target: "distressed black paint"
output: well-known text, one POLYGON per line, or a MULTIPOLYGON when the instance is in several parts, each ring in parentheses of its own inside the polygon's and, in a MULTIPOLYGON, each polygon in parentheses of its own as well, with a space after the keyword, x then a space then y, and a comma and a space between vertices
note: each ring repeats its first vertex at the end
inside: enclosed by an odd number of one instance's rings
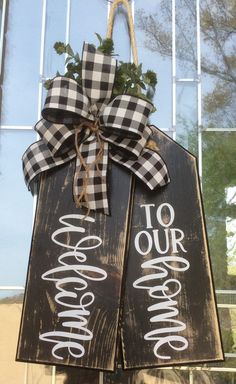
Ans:
MULTIPOLYGON (((223 359, 214 294, 206 234, 197 169, 196 158, 158 130, 154 136, 160 152, 166 162, 170 173, 171 183, 159 191, 149 192, 141 184, 137 182, 135 190, 127 271, 122 333, 124 360, 124 368, 136 368, 190 363, 223 359), (173 256, 181 257, 189 263, 189 268, 184 271, 177 271, 167 268, 163 263, 157 264, 149 268, 141 268, 142 263, 164 256, 173 256), (165 294, 160 290, 153 293, 153 298, 148 293, 148 289, 140 289, 134 288, 133 283, 143 276, 150 276, 161 271, 154 267, 160 267, 168 272, 167 276, 143 282, 143 285, 153 287, 163 285, 169 278, 173 282, 164 286, 165 294), (153 239, 153 233, 157 228, 161 250, 165 251, 166 239, 164 235, 165 228, 169 237, 169 249, 162 254, 157 251, 154 242, 150 252, 142 256, 135 247, 135 239, 140 231, 146 231, 141 234, 140 241, 144 254, 147 249, 147 239, 153 239), (157 357, 154 351, 155 344, 166 336, 181 336, 188 342, 188 346, 181 351, 173 349, 176 347, 181 347, 182 343, 178 341, 172 341, 173 348, 167 342, 158 348, 157 357), (170 213, 166 205, 173 207, 174 219, 170 226, 164 228, 157 219, 157 208, 164 204, 162 212, 164 220, 169 224, 170 218, 170 213), (170 236, 171 228, 177 228, 178 237, 183 233, 184 237, 174 250, 170 236), (178 304, 172 305, 172 309, 176 308, 179 313, 171 312, 164 302, 169 302, 167 296, 172 294, 181 286, 180 292, 171 299, 178 304), (150 207, 150 217, 149 228, 147 228, 147 219, 143 203, 155 205, 150 207), (157 340, 144 340, 144 335, 157 329, 157 340), (164 312, 168 315, 161 321, 155 321, 155 316, 162 316, 164 312), (185 330, 177 331, 173 328, 182 324, 186 326, 185 330), (153 310, 155 304, 160 304, 164 309, 153 310), (167 327, 172 327, 171 331, 165 331, 167 327), (170 359, 163 359, 163 357, 170 357, 170 359), (161 328, 164 333, 159 333, 161 328)), ((172 267, 180 265, 173 260, 172 267)))
MULTIPOLYGON (((81 342, 85 349, 84 355, 79 358, 72 357, 66 348, 58 351, 64 360, 56 359, 52 354, 52 349, 55 344, 40 340, 38 336, 51 331, 65 331, 73 333, 80 332, 74 328, 68 329, 62 327, 62 321, 71 321, 72 319, 58 317, 59 313, 70 308, 58 304, 55 300, 55 295, 60 291, 56 289, 54 281, 42 280, 41 276, 47 271, 58 266, 58 257, 69 250, 52 242, 51 235, 59 228, 64 226, 58 221, 62 216, 70 214, 86 214, 86 209, 82 210, 76 208, 72 198, 72 185, 74 164, 70 163, 55 171, 49 172, 42 177, 36 215, 32 243, 23 313, 17 355, 17 360, 24 361, 53 364, 62 364, 108 370, 114 370, 117 332, 119 316, 121 287, 125 247, 126 243, 131 183, 131 176, 123 169, 113 164, 110 170, 110 196, 112 217, 90 211, 89 215, 95 219, 95 223, 91 223, 81 219, 80 224, 85 230, 85 234, 69 233, 65 236, 61 235, 58 239, 64 238, 64 242, 68 244, 74 244, 83 236, 99 236, 102 240, 102 244, 98 248, 83 251, 87 257, 86 264, 102 268, 107 274, 107 278, 102 281, 87 280, 88 288, 78 292, 78 305, 82 293, 91 291, 94 295, 94 301, 89 307, 90 313, 87 327, 93 334, 92 340, 81 342)), ((72 285, 67 284, 67 289, 75 292, 72 285)), ((63 341, 70 340, 67 338, 58 338, 63 341)), ((82 277, 73 273, 73 277, 82 277)), ((69 275, 64 273, 62 277, 69 275)), ((87 245, 86 241, 82 246, 87 245)))

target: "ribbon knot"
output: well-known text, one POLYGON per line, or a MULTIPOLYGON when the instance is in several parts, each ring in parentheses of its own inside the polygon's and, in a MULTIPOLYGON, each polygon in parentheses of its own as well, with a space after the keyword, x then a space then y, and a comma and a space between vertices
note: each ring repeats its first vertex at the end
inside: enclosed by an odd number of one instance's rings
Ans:
MULTIPOLYGON (((102 160, 103 156, 103 151, 104 147, 99 135, 99 127, 100 129, 99 119, 97 118, 94 122, 86 121, 87 120, 82 121, 78 127, 75 127, 75 145, 77 156, 79 160, 79 169, 75 172, 73 185, 73 194, 75 202, 77 207, 80 208, 83 200, 85 201, 88 209, 88 215, 90 210, 89 201, 87 191, 89 180, 90 171, 93 166, 96 166, 96 171, 99 175, 102 180, 102 175, 99 169, 98 163, 102 160), (80 150, 80 147, 82 143, 81 138, 80 140, 81 129, 87 130, 87 134, 89 131, 95 134, 96 140, 99 146, 99 150, 93 162, 89 166, 86 162, 86 158, 84 158, 80 150), (80 177, 82 184, 82 189, 78 195, 77 191, 78 181, 78 177, 80 177), (86 175, 81 179, 81 174, 82 170, 86 175)), ((86 137, 83 141, 86 142, 86 137)), ((91 137, 89 135, 87 138, 91 137)), ((104 180, 101 181, 104 182, 104 180)))
POLYGON ((130 95, 119 95, 112 99, 112 91, 115 77, 116 65, 116 60, 99 52, 91 45, 84 43, 82 59, 82 87, 74 80, 62 76, 54 78, 48 92, 42 114, 42 119, 36 124, 35 129, 41 137, 39 141, 33 144, 28 148, 23 156, 23 166, 26 183, 30 187, 33 179, 42 172, 65 163, 76 158, 76 166, 73 187, 74 200, 77 206, 85 206, 89 209, 99 210, 109 215, 109 208, 107 196, 107 176, 108 158, 128 168, 152 190, 165 185, 170 181, 166 166, 162 158, 154 151, 145 147, 151 135, 151 128, 147 125, 148 117, 154 106, 149 101, 130 95))

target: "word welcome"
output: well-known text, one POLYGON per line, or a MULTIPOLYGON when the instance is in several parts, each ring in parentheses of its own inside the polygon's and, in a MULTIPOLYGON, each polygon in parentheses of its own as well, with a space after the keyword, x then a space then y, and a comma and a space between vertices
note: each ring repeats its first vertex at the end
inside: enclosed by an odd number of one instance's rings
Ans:
POLYGON ((58 318, 67 320, 62 322, 60 330, 55 330, 41 334, 39 337, 42 341, 55 344, 52 349, 52 355, 56 358, 62 360, 63 358, 58 350, 66 349, 70 355, 76 358, 82 357, 85 353, 83 342, 92 340, 93 336, 92 331, 88 329, 88 318, 90 314, 90 307, 93 303, 95 299, 94 293, 87 291, 89 280, 100 281, 107 279, 107 273, 103 269, 90 265, 86 264, 87 258, 85 251, 98 248, 102 243, 101 237, 95 236, 80 236, 85 233, 85 228, 72 224, 71 221, 75 222, 78 220, 83 221, 96 222, 92 217, 75 214, 71 214, 60 217, 59 222, 65 226, 58 229, 52 234, 51 238, 54 243, 62 247, 67 249, 67 251, 58 256, 58 266, 47 271, 41 276, 42 279, 54 282, 57 292, 54 298, 56 304, 66 308, 58 313, 58 318), (74 244, 68 244, 68 240, 61 241, 61 237, 69 239, 72 233, 78 235, 78 241, 74 244))
POLYGON ((147 308, 147 311, 151 313, 150 323, 154 323, 157 327, 144 335, 144 340, 149 341, 156 341, 153 351, 157 358, 166 360, 171 359, 170 355, 161 354, 160 350, 163 345, 167 344, 171 350, 180 351, 187 349, 188 343, 186 338, 178 334, 186 329, 186 324, 182 321, 178 320, 179 311, 177 307, 178 303, 176 299, 181 292, 182 287, 180 281, 175 278, 168 278, 171 271, 183 272, 188 270, 190 267, 188 260, 182 256, 176 255, 180 252, 186 253, 187 252, 182 243, 184 236, 184 232, 178 228, 168 228, 173 224, 175 217, 175 212, 173 207, 167 203, 159 205, 156 211, 156 218, 159 225, 163 229, 153 229, 151 213, 151 207, 155 207, 154 204, 145 204, 140 207, 145 209, 146 227, 150 231, 144 230, 137 233, 134 243, 137 251, 140 255, 145 256, 154 251, 163 256, 159 256, 144 262, 141 266, 143 270, 153 270, 153 273, 144 274, 133 283, 133 287, 137 289, 147 290, 149 297, 157 300, 157 302, 147 308))

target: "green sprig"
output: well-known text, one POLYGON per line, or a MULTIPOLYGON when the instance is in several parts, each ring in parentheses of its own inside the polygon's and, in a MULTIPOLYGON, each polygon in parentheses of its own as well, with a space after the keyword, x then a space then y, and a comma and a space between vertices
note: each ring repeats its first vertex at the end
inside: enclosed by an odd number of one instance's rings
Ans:
MULTIPOLYGON (((112 97, 121 94, 128 94, 146 99, 152 101, 155 91, 157 83, 157 78, 156 73, 151 70, 149 70, 144 73, 142 71, 142 63, 137 66, 133 63, 127 63, 119 61, 116 71, 112 97)), ((65 62, 66 70, 64 76, 75 80, 78 84, 82 85, 82 63, 79 54, 74 52, 70 45, 62 42, 56 42, 54 45, 55 52, 60 55, 65 54, 67 55, 65 62)), ((114 51, 114 44, 112 39, 103 39, 100 35, 96 33, 99 43, 97 49, 106 55, 115 56, 114 51)), ((44 82, 44 88, 49 89, 53 79, 49 79, 44 82)), ((59 72, 57 72, 57 76, 61 76, 59 72)))

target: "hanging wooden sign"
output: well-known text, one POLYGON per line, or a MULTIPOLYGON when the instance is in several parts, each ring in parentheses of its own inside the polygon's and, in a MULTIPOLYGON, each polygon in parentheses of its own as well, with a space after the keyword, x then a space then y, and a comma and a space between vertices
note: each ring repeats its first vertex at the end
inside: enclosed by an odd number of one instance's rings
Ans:
MULTIPOLYGON (((223 357, 216 310, 204 220, 195 158, 165 135, 153 127, 159 151, 153 150, 151 138, 152 131, 148 125, 148 118, 154 107, 144 94, 141 98, 138 88, 146 85, 140 79, 130 93, 113 93, 117 66, 116 60, 85 42, 77 77, 57 76, 51 80, 41 119, 34 128, 40 134, 40 140, 30 146, 23 156, 23 167, 26 182, 28 186, 41 174, 41 179, 31 249, 22 319, 16 359, 22 361, 79 367, 108 371, 115 371, 118 361, 122 361, 125 369, 219 360, 223 357), (131 171, 144 185, 137 184, 134 196, 131 171), (121 332, 123 353, 117 353, 117 340, 121 332), (133 94, 136 87, 138 95, 133 94)), ((156 78, 150 70, 141 79, 150 81, 156 78)), ((60 49, 68 51, 68 47, 59 42, 60 49)), ((114 383, 119 374, 114 376, 114 383)))
POLYGON ((195 157, 159 130, 155 130, 155 139, 159 149, 159 154, 165 158, 172 182, 157 192, 146 191, 138 181, 135 190, 129 247, 122 328, 124 368, 134 368, 203 362, 214 360, 223 360, 223 355, 214 292, 200 188, 195 157))
POLYGON ((17 360, 30 362, 52 364, 60 364, 93 368, 105 370, 113 370, 115 361, 117 332, 119 319, 121 285, 128 224, 131 179, 130 175, 123 169, 113 164, 109 173, 112 216, 91 212, 86 216, 86 210, 76 208, 72 196, 72 184, 74 168, 73 162, 55 171, 50 171, 42 177, 35 220, 22 319, 17 354, 17 360))

